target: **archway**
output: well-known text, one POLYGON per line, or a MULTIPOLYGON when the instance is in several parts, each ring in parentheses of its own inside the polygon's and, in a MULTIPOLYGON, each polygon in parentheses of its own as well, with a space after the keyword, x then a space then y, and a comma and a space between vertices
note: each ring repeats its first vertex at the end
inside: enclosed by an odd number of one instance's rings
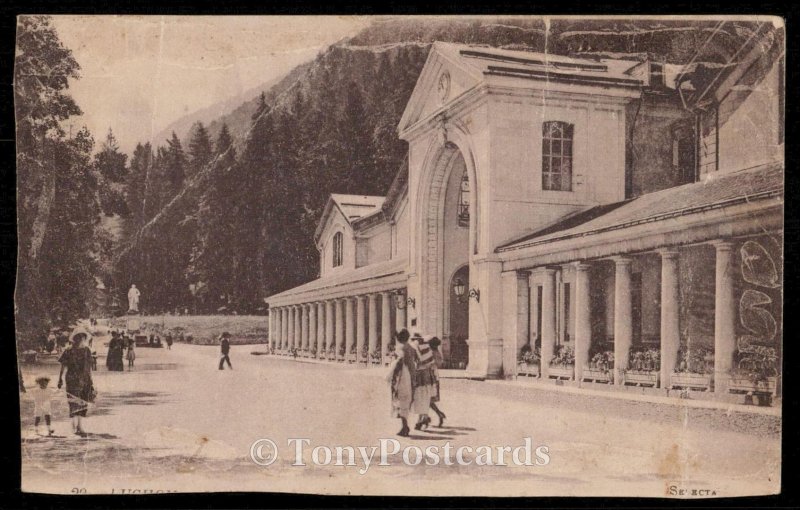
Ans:
POLYGON ((423 332, 441 337, 445 346, 443 354, 454 359, 447 364, 456 368, 465 368, 468 360, 467 343, 469 328, 469 301, 465 298, 455 299, 452 285, 457 271, 464 282, 468 285, 471 248, 475 244, 476 186, 470 157, 451 141, 435 149, 423 173, 420 207, 422 213, 418 238, 420 290, 422 306, 420 310, 420 327, 423 332))

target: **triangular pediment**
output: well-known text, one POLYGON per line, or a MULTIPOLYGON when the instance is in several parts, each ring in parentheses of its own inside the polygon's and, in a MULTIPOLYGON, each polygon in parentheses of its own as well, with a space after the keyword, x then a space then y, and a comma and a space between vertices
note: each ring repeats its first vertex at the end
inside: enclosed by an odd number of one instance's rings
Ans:
POLYGON ((459 51, 460 46, 452 44, 437 42, 432 46, 427 60, 423 68, 398 126, 398 131, 402 133, 418 122, 447 109, 448 105, 466 92, 479 84, 483 79, 482 72, 476 67, 470 65, 460 58, 459 51))

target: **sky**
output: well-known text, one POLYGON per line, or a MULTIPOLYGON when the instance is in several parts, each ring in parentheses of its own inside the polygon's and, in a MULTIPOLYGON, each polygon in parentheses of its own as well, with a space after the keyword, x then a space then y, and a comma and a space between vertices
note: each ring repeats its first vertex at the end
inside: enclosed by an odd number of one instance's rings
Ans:
POLYGON ((85 114, 73 121, 75 129, 86 124, 98 142, 105 138, 108 129, 112 128, 122 150, 130 153, 137 142, 149 140, 172 122, 187 114, 233 97, 285 74, 297 65, 310 60, 329 45, 354 34, 370 23, 366 17, 342 16, 53 16, 53 23, 63 44, 71 49, 81 68, 80 79, 71 81, 70 92, 85 114))

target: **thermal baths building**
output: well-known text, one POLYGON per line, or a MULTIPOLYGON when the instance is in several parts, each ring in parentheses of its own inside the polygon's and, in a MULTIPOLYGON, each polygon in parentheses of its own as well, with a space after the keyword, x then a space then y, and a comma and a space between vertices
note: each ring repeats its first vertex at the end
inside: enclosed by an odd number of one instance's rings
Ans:
POLYGON ((738 65, 704 69, 625 60, 583 60, 559 56, 441 43, 434 44, 398 127, 400 137, 408 143, 408 156, 385 197, 331 194, 313 239, 320 252, 320 278, 268 298, 271 346, 277 353, 364 364, 386 361, 392 334, 401 328, 441 337, 447 366, 475 378, 510 377, 522 372, 584 385, 605 382, 618 386, 693 387, 727 395, 747 383, 734 377, 750 345, 762 345, 780 355, 782 314, 783 140, 781 43, 766 36, 739 51, 738 65), (532 363, 520 363, 521 353, 532 363))

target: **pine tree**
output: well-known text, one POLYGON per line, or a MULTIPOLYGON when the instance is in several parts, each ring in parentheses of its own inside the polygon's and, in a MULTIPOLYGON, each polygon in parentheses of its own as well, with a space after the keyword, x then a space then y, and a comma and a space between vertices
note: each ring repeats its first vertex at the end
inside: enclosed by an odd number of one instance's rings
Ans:
POLYGON ((190 162, 189 167, 191 175, 195 174, 206 166, 211 159, 213 151, 209 134, 202 122, 197 122, 193 127, 191 139, 189 143, 189 150, 190 162))
POLYGON ((182 188, 186 175, 187 159, 182 147, 181 141, 173 130, 171 138, 167 142, 167 147, 165 153, 164 168, 165 176, 170 186, 171 195, 177 194, 182 188))

